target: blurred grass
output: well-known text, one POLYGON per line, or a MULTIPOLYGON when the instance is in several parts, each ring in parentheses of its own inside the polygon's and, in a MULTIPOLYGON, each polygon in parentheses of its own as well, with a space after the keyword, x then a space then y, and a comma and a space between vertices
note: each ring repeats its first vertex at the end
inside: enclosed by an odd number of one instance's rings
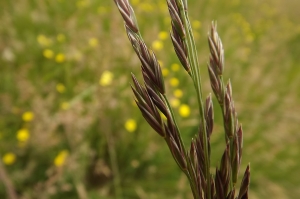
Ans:
MULTIPOLYGON (((126 37, 121 18, 112 1, 100 1, 90 0, 68 1, 64 0, 46 1, 23 0, 18 2, 0 1, 0 109, 0 154, 5 165, 5 170, 20 198, 192 198, 187 181, 176 166, 165 144, 148 126, 134 105, 130 87, 130 71, 139 74, 139 63, 126 37), (123 125, 132 117, 138 126, 133 133, 129 133, 123 125), (105 85, 100 85, 99 81, 106 70, 113 74, 112 81, 105 85), (22 141, 18 137, 19 129, 27 129, 29 137, 22 141), (26 122, 21 116, 26 112, 33 112, 34 119, 26 122), (15 159, 5 163, 5 156, 9 153, 15 154, 15 159), (63 151, 68 151, 67 157, 58 155, 63 151)), ((189 0, 190 17, 194 23, 205 95, 211 92, 206 69, 208 50, 206 35, 211 20, 217 20, 219 33, 223 41, 225 52, 225 78, 231 79, 236 107, 245 133, 243 163, 242 170, 251 161, 251 185, 250 198, 297 198, 299 194, 300 179, 296 169, 300 167, 299 154, 299 132, 300 73, 299 66, 300 22, 298 15, 299 2, 278 0, 257 1, 211 1, 189 0)), ((174 89, 181 89, 184 95, 179 99, 181 104, 190 104, 192 114, 187 118, 182 118, 176 113, 184 133, 184 141, 188 144, 192 136, 197 130, 195 94, 191 83, 183 69, 173 72, 171 65, 178 62, 169 39, 163 40, 158 37, 161 31, 169 31, 170 27, 166 5, 163 0, 147 1, 132 0, 144 38, 150 47, 155 40, 163 43, 163 49, 155 50, 158 58, 169 73, 165 76, 169 98, 178 98, 173 95, 174 89), (169 83, 172 77, 178 78, 180 85, 174 87, 169 83)), ((216 113, 216 122, 212 140, 212 166, 217 164, 224 146, 221 116, 216 113)), ((4 185, 0 183, 0 198, 7 197, 4 185)))

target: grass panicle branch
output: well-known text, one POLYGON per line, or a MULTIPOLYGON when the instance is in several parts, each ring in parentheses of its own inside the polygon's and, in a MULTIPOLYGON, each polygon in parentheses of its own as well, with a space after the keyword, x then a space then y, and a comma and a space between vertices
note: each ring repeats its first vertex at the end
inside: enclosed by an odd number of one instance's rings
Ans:
POLYGON ((163 78, 161 68, 153 51, 148 48, 145 43, 139 30, 136 18, 133 9, 127 0, 114 0, 123 18, 125 24, 125 28, 130 42, 141 63, 141 70, 143 78, 143 83, 139 82, 133 73, 132 76, 133 85, 131 87, 134 94, 136 103, 146 121, 160 136, 164 138, 169 148, 174 159, 179 167, 186 175, 189 181, 193 195, 195 199, 244 199, 248 198, 248 191, 250 180, 250 166, 248 165, 245 172, 237 198, 235 195, 236 191, 236 185, 241 162, 243 142, 243 132, 242 127, 238 120, 232 95, 232 87, 229 79, 227 84, 223 83, 224 60, 224 49, 220 38, 218 35, 216 26, 213 22, 208 37, 208 41, 210 52, 208 67, 208 72, 212 89, 222 110, 225 136, 226 146, 221 159, 220 165, 216 167, 216 171, 214 175, 210 173, 210 155, 211 151, 210 140, 213 131, 214 119, 214 108, 211 94, 210 93, 203 104, 202 99, 202 94, 200 74, 196 47, 188 15, 187 0, 167 0, 167 4, 171 20, 171 28, 170 35, 173 46, 177 56, 183 67, 192 79, 196 90, 199 108, 199 118, 200 120, 198 133, 191 141, 190 149, 186 150, 182 140, 180 130, 167 97, 163 78), (167 120, 162 119, 163 114, 167 120))

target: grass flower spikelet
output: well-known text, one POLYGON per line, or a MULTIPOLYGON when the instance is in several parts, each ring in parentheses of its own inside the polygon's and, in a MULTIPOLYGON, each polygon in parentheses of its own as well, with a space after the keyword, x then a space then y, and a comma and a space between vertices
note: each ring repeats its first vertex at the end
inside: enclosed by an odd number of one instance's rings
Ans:
MULTIPOLYGON (((202 26, 200 21, 193 21, 192 26, 188 14, 187 0, 168 0, 167 3, 169 12, 171 19, 171 40, 176 54, 180 62, 192 80, 196 93, 199 115, 197 119, 199 127, 198 132, 191 141, 190 150, 186 150, 172 107, 178 106, 179 115, 184 118, 191 116, 191 108, 186 104, 180 104, 178 98, 182 96, 180 89, 173 93, 178 101, 170 101, 166 95, 166 91, 165 84, 161 69, 154 54, 146 45, 139 30, 135 14, 128 0, 114 0, 123 18, 127 35, 132 46, 141 62, 143 80, 141 84, 132 73, 133 84, 131 87, 134 94, 136 103, 146 121, 166 142, 175 161, 179 167, 186 175, 189 181, 194 199, 210 198, 226 198, 230 199, 237 198, 239 199, 248 198, 248 190, 250 179, 250 169, 247 167, 241 186, 239 194, 237 197, 235 195, 237 176, 241 160, 243 132, 241 126, 238 122, 232 97, 232 90, 230 82, 226 85, 223 82, 224 58, 224 53, 221 41, 216 30, 216 26, 213 23, 209 37, 210 59, 208 64, 209 74, 212 89, 215 94, 222 109, 226 143, 226 147, 222 159, 220 166, 217 166, 215 175, 211 174, 211 163, 210 152, 211 150, 210 139, 213 129, 214 119, 213 100, 210 94, 203 102, 200 68, 196 46, 192 28, 198 29, 202 26)), ((152 48, 158 51, 164 48, 161 40, 157 40, 152 43, 152 48)), ((179 86, 179 80, 175 77, 169 79, 170 86, 175 87, 179 86)), ((172 71, 177 71, 179 67, 172 67, 172 71)))

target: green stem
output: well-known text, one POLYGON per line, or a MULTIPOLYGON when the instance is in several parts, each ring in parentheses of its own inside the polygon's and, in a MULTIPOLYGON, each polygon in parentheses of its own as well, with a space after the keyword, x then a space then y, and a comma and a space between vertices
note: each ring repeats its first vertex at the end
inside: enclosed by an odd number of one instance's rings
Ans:
MULTIPOLYGON (((190 162, 187 155, 187 150, 186 152, 185 146, 183 142, 183 140, 181 136, 180 130, 176 121, 174 113, 172 108, 171 107, 169 102, 165 94, 163 95, 162 95, 165 102, 167 106, 169 111, 170 111, 171 116, 177 130, 178 130, 178 134, 180 142, 181 145, 184 151, 184 155, 186 160, 186 163, 189 169, 190 164, 189 166, 190 162)), ((191 188, 193 193, 193 195, 195 199, 199 198, 199 197, 196 191, 197 190, 196 187, 195 183, 192 179, 190 174, 188 170, 183 170, 183 171, 186 175, 187 176, 190 183, 191 188)))
POLYGON ((187 47, 188 53, 188 57, 193 73, 193 79, 197 95, 197 98, 199 109, 200 118, 202 123, 202 132, 203 132, 202 136, 204 148, 205 167, 205 175, 207 182, 207 189, 208 199, 212 198, 211 197, 211 193, 210 172, 210 161, 208 151, 208 145, 206 127, 205 129, 206 124, 202 99, 202 90, 201 85, 200 70, 198 61, 197 52, 190 23, 187 14, 188 13, 184 10, 183 5, 181 0, 176 0, 178 4, 180 11, 181 18, 183 21, 184 27, 187 35, 187 39, 185 38, 184 37, 184 41, 187 47))

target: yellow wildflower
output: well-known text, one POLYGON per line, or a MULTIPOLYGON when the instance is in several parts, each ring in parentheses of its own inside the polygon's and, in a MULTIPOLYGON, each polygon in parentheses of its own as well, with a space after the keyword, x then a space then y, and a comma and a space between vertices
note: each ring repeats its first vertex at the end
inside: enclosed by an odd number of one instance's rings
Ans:
POLYGON ((140 3, 140 0, 132 0, 131 2, 133 6, 134 4, 134 6, 140 3))
POLYGON ((62 104, 61 102, 60 108, 64 110, 65 110, 69 109, 70 105, 68 102, 63 102, 62 104))
POLYGON ((162 31, 158 33, 160 34, 158 36, 160 40, 164 40, 168 38, 168 33, 166 31, 162 31))
POLYGON ((113 79, 113 73, 111 73, 111 72, 107 70, 103 72, 100 78, 99 83, 101 86, 107 86, 111 84, 113 79))
POLYGON ((183 94, 182 90, 180 89, 176 89, 173 93, 176 98, 181 98, 183 94))
POLYGON ((64 85, 62 83, 58 83, 56 86, 56 90, 60 93, 64 93, 66 89, 64 85))
POLYGON ((45 49, 43 52, 43 56, 48 59, 52 59, 54 55, 54 52, 53 51, 49 49, 45 49))
POLYGON ((167 68, 163 68, 162 71, 162 73, 164 77, 168 75, 169 74, 169 70, 167 68))
POLYGON ((96 47, 98 44, 98 39, 93 37, 94 38, 90 38, 88 42, 91 47, 96 47))
POLYGON ((171 65, 171 67, 172 71, 176 72, 177 71, 181 68, 180 67, 178 64, 175 63, 171 65))
POLYGON ((176 98, 174 98, 170 100, 170 103, 172 107, 177 108, 180 104, 180 100, 176 98))
POLYGON ((129 119, 125 122, 125 126, 124 124, 126 130, 131 133, 135 131, 137 127, 136 121, 133 119, 129 119))
POLYGON ((107 13, 108 9, 107 8, 103 6, 99 6, 97 10, 97 11, 99 14, 103 14, 107 13))
POLYGON ((34 113, 30 111, 26 111, 28 112, 24 112, 22 116, 23 121, 28 122, 33 120, 34 118, 34 113))
POLYGON ((152 4, 148 3, 142 3, 140 6, 141 9, 146 12, 150 12, 153 11, 154 8, 153 8, 152 4))
POLYGON ((161 118, 165 121, 167 120, 167 118, 161 111, 160 114, 161 118))
POLYGON ((162 67, 164 67, 164 63, 160 60, 158 60, 159 65, 162 67))
POLYGON ((17 131, 17 135, 16 136, 18 141, 23 142, 25 142, 29 139, 30 135, 28 129, 22 128, 24 129, 21 129, 17 131))
POLYGON ((159 51, 159 50, 163 49, 163 43, 161 41, 157 40, 155 40, 152 44, 152 48, 155 50, 159 51))
POLYGON ((44 35, 41 34, 37 36, 37 40, 40 45, 46 47, 46 46, 50 46, 52 44, 52 40, 48 38, 44 35))
POLYGON ((14 153, 8 152, 10 153, 6 153, 2 158, 2 162, 6 165, 12 165, 16 160, 16 155, 14 153))
POLYGON ((88 6, 89 2, 86 0, 80 0, 76 2, 76 6, 79 8, 84 8, 88 6))
POLYGON ((62 152, 61 150, 55 158, 54 161, 54 165, 58 167, 59 167, 63 166, 69 154, 68 150, 62 150, 62 152))
POLYGON ((195 21, 192 21, 192 26, 194 29, 198 29, 201 28, 201 22, 197 20, 193 20, 195 21))
POLYGON ((179 85, 179 80, 176 78, 174 77, 169 80, 171 81, 169 81, 171 86, 175 87, 179 85))
POLYGON ((64 34, 58 34, 56 38, 58 42, 62 42, 61 43, 65 41, 65 39, 66 39, 64 34))
POLYGON ((55 56, 55 61, 58 63, 63 63, 65 60, 65 55, 62 53, 60 53, 55 56))
POLYGON ((181 106, 180 104, 179 110, 179 114, 183 117, 188 117, 190 114, 190 107, 188 105, 184 104, 182 104, 181 106))

